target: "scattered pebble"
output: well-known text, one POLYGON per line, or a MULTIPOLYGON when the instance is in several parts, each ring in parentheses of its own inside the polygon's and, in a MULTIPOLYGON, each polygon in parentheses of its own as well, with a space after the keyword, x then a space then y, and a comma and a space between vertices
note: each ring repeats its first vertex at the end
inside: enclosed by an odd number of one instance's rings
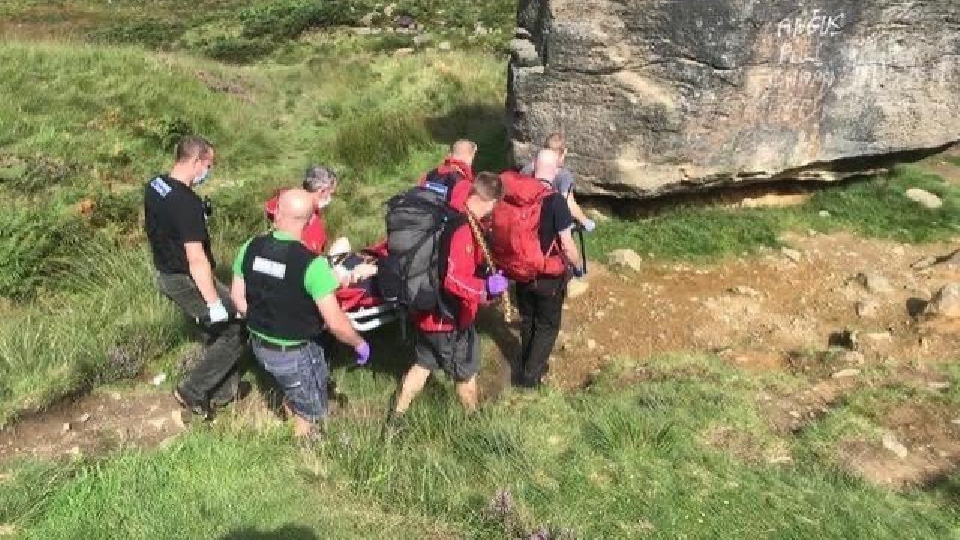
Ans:
POLYGON ((909 453, 908 449, 891 433, 888 433, 883 436, 882 441, 884 448, 894 453, 897 457, 902 459, 906 457, 909 453))
POLYGON ((90 420, 91 416, 89 413, 85 413, 79 417, 78 420, 79 422, 84 423, 88 422, 90 420))
POLYGON ((69 432, 72 428, 71 424, 69 422, 62 424, 62 432, 64 433, 69 432))
POLYGON ((153 378, 151 382, 154 386, 159 386, 165 382, 167 378, 167 376, 165 372, 161 372, 154 377, 153 378))
POLYGON ((843 378, 853 377, 857 376, 861 373, 859 369, 853 368, 843 369, 832 374, 832 378, 836 379, 843 378))
POLYGON ((781 253, 788 259, 795 263, 800 263, 802 259, 802 253, 797 250, 785 247, 781 248, 781 253))

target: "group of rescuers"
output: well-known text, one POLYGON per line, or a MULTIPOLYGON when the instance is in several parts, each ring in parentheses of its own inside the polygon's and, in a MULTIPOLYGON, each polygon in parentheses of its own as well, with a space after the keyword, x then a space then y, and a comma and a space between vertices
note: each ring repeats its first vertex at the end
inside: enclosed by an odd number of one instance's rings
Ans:
MULTIPOLYGON (((242 244, 232 267, 233 282, 229 289, 216 278, 207 222, 213 210, 208 201, 200 198, 193 190, 207 180, 215 164, 216 148, 202 137, 186 136, 177 143, 172 170, 151 178, 144 187, 145 227, 153 257, 158 290, 201 328, 204 355, 172 393, 184 409, 208 419, 219 409, 243 397, 238 364, 248 342, 257 360, 284 391, 283 407, 293 420, 295 435, 312 441, 321 438, 327 409, 329 373, 321 337, 325 331, 353 350, 361 366, 370 358, 371 346, 355 329, 337 301, 334 291, 373 272, 358 267, 353 273, 333 266, 325 255, 328 243, 321 214, 338 187, 338 179, 328 167, 312 166, 307 171, 301 188, 282 190, 263 207, 273 229, 242 244)), ((485 245, 475 224, 489 225, 491 214, 505 194, 504 175, 471 170, 478 146, 469 140, 458 140, 434 173, 457 179, 448 201, 451 207, 465 216, 445 238, 447 259, 441 279, 444 296, 458 304, 455 316, 440 310, 410 313, 415 329, 415 359, 392 399, 385 426, 391 435, 403 429, 405 413, 434 370, 443 370, 453 379, 459 399, 469 412, 477 408, 477 376, 480 366, 480 349, 474 325, 478 310, 508 292, 508 278, 484 262, 485 245)), ((510 171, 513 179, 544 190, 538 202, 540 217, 536 232, 548 271, 516 284, 515 297, 521 323, 521 349, 514 365, 513 385, 536 389, 541 383, 560 328, 563 304, 569 279, 583 275, 584 263, 572 235, 576 226, 591 232, 596 224, 585 216, 573 197, 573 176, 564 166, 566 147, 563 134, 551 134, 532 162, 520 171, 510 171)))

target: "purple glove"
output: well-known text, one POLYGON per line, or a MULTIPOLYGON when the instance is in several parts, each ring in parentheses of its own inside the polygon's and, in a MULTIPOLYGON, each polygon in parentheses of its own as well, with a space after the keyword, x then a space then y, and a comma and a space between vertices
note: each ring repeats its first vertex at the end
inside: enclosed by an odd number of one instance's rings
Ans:
POLYGON ((371 352, 369 344, 365 340, 361 344, 355 347, 356 359, 357 364, 362 366, 366 364, 369 359, 371 352))
POLYGON ((486 287, 489 296, 497 296, 502 294, 507 290, 509 283, 507 279, 503 275, 501 270, 490 276, 486 279, 486 287))
POLYGON ((583 269, 576 266, 572 266, 572 272, 573 276, 579 278, 583 277, 584 273, 583 269))

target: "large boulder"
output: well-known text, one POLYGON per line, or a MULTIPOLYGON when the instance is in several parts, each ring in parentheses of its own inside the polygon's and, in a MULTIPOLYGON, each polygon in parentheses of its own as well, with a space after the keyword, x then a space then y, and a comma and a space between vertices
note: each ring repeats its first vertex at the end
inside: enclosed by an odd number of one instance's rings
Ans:
POLYGON ((586 193, 641 198, 738 182, 785 178, 833 180, 876 167, 878 157, 903 158, 904 154, 929 152, 960 140, 960 0, 905 2, 898 0, 670 0, 521 0, 509 72, 508 111, 514 159, 526 161, 548 132, 564 130, 571 148, 569 163, 582 180, 577 187, 586 193))

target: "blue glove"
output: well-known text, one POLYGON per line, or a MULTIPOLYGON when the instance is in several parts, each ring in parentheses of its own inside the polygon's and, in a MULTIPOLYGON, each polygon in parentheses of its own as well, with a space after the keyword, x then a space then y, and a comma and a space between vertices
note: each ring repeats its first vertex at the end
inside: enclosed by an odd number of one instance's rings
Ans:
POLYGON ((588 219, 582 223, 582 226, 584 230, 588 232, 593 232, 596 227, 596 223, 592 220, 588 219))
POLYGON ((371 351, 369 344, 365 340, 362 343, 355 347, 356 359, 356 363, 362 366, 366 364, 370 357, 371 351))
POLYGON ((217 301, 211 304, 208 304, 208 314, 211 325, 229 320, 229 315, 221 299, 217 299, 217 301))
POLYGON ((507 289, 509 285, 509 281, 503 276, 502 271, 498 271, 498 272, 488 277, 486 281, 487 292, 489 296, 497 296, 504 293, 507 289))

